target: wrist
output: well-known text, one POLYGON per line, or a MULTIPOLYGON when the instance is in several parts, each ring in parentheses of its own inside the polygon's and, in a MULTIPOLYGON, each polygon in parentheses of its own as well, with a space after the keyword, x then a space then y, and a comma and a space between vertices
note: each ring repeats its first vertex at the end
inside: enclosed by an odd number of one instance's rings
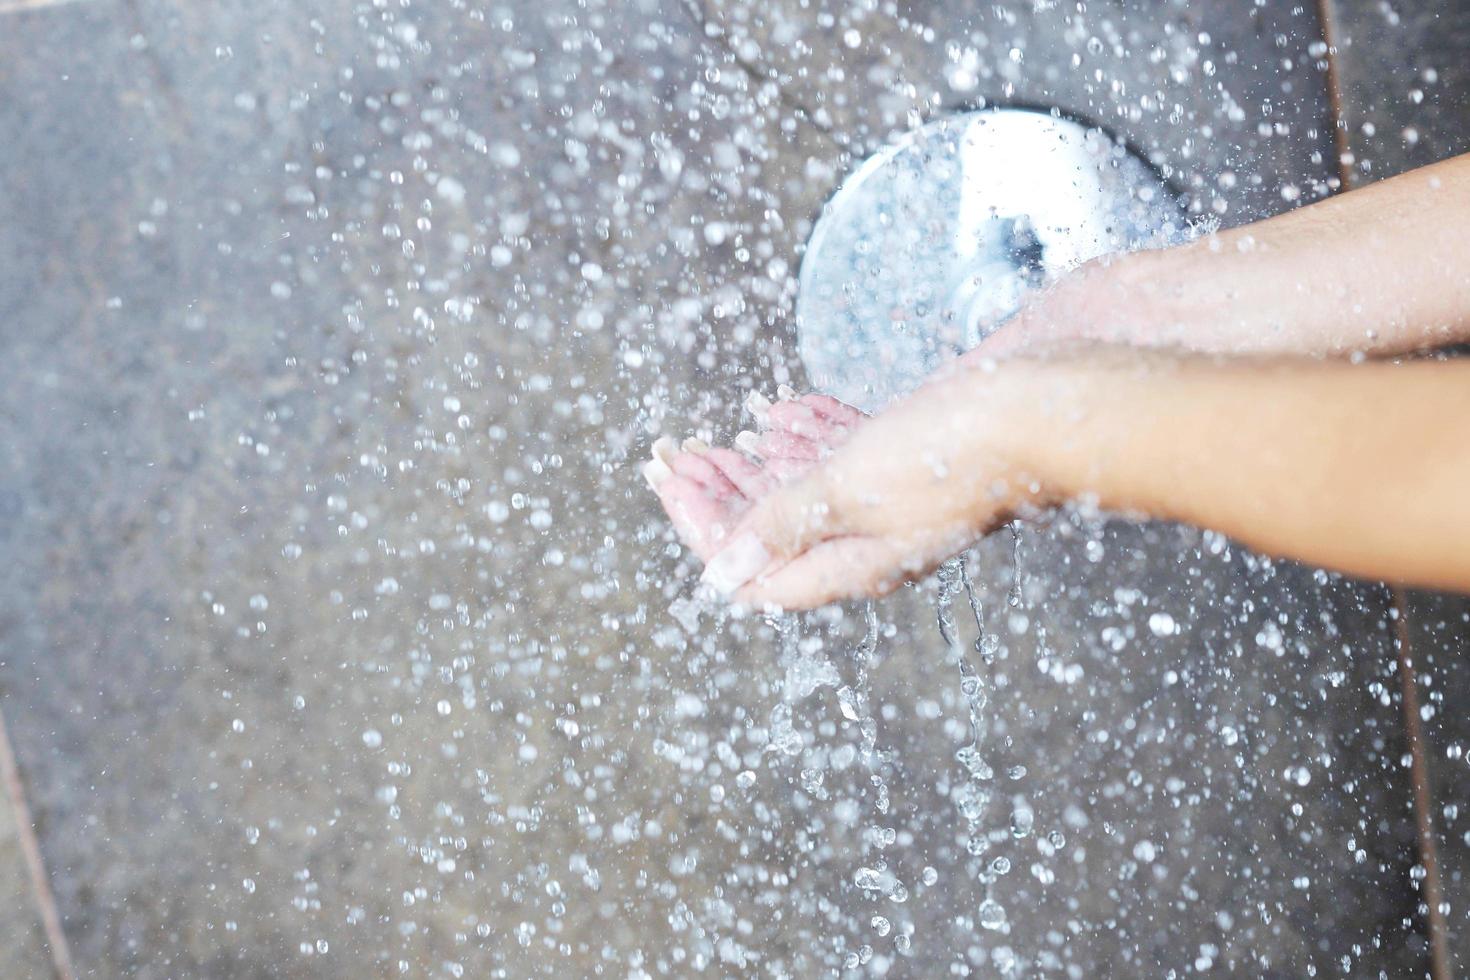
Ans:
POLYGON ((1137 426, 1133 392, 1150 378, 1171 373, 1174 359, 1129 348, 1092 346, 1084 353, 1042 360, 1018 359, 1000 363, 986 383, 985 412, 995 424, 984 429, 991 454, 1002 462, 1008 481, 1015 485, 1015 506, 1049 508, 1087 499, 1108 506, 1132 506, 1116 474, 1117 453, 1133 439, 1137 426))
POLYGON ((1084 325, 1085 337, 1105 343, 1150 346, 1168 343, 1172 325, 1178 322, 1177 298, 1183 291, 1182 284, 1188 281, 1192 264, 1190 256, 1180 248, 1132 253, 1093 261, 1085 265, 1070 298, 1076 308, 1074 313, 1084 325))
POLYGON ((1061 470, 1056 467, 1052 446, 1066 431, 1073 409, 1063 404, 1063 396, 1071 397, 1060 376, 1070 370, 1066 362, 1019 358, 978 362, 945 382, 953 392, 953 407, 946 416, 954 420, 947 437, 957 448, 961 471, 983 475, 984 485, 969 488, 981 511, 994 511, 997 507, 1008 515, 1055 506, 1067 498, 1061 470))
POLYGON ((1032 298, 1011 323, 978 348, 972 360, 988 355, 1005 356, 1017 353, 1064 353, 1079 340, 1138 346, 1153 346, 1167 343, 1171 325, 1179 321, 1176 296, 1181 295, 1191 261, 1177 249, 1102 257, 1084 263, 1032 298))

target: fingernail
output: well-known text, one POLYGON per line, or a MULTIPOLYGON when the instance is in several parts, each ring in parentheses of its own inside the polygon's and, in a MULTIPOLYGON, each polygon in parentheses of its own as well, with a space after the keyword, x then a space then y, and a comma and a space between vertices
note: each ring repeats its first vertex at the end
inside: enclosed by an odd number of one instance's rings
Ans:
POLYGON ((734 444, 739 448, 754 455, 758 455, 759 438, 756 433, 746 430, 741 432, 735 437, 734 444))
POLYGON ((697 455, 702 455, 708 452, 710 448, 709 444, 696 437, 691 437, 684 440, 682 448, 685 452, 697 455))
POLYGON ((671 467, 674 455, 678 452, 678 444, 670 437, 664 436, 656 440, 650 448, 655 459, 661 462, 667 467, 671 467))
POLYGON ((796 400, 798 396, 795 390, 789 385, 782 384, 778 386, 777 391, 778 399, 784 401, 796 400))
POLYGON ((723 595, 730 595, 755 577, 770 564, 771 556, 759 538, 754 533, 746 532, 735 539, 711 559, 701 576, 701 581, 723 595))
POLYGON ((656 490, 663 481, 673 475, 671 468, 660 459, 654 459, 646 462, 642 468, 642 474, 652 489, 656 490))
POLYGON ((746 409, 759 420, 764 420, 772 405, 769 399, 758 391, 752 391, 747 397, 744 404, 746 409))

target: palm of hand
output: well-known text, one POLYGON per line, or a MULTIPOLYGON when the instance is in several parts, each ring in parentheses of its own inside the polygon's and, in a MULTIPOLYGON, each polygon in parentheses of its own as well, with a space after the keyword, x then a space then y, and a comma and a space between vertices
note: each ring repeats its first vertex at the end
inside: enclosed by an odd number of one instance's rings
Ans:
POLYGON ((696 439, 686 439, 681 446, 665 436, 653 444, 654 459, 645 465, 644 473, 674 525, 680 539, 705 563, 727 544, 731 532, 755 503, 775 490, 803 476, 850 437, 855 428, 867 418, 862 412, 829 396, 818 394, 799 396, 783 387, 779 400, 773 403, 754 392, 745 404, 756 418, 758 431, 741 432, 734 441, 740 450, 709 446, 696 439))

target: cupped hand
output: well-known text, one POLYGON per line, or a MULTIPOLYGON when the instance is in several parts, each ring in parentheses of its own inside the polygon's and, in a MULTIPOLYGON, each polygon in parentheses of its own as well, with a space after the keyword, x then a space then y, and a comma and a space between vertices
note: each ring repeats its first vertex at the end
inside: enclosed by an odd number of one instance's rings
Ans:
POLYGON ((837 449, 825 456, 820 437, 810 447, 788 441, 789 432, 766 433, 743 448, 772 450, 759 464, 726 450, 671 454, 650 477, 686 543, 709 563, 701 579, 715 590, 743 604, 805 609, 840 599, 884 594, 926 571, 1030 503, 1040 502, 1041 490, 1015 464, 1004 436, 1004 415, 986 416, 996 405, 981 370, 953 370, 859 427, 849 424, 837 449), (781 478, 770 471, 779 459, 790 465, 793 457, 776 449, 806 454, 781 478))
MULTIPOLYGON (((957 440, 934 445, 934 435, 973 418, 978 406, 977 380, 995 359, 1046 354, 1092 344, 1105 333, 1106 312, 1125 297, 1106 263, 1092 261, 1040 294, 977 348, 944 369, 916 393, 873 419, 826 394, 798 395, 783 386, 775 403, 754 392, 745 404, 759 425, 736 436, 733 448, 712 447, 699 440, 658 439, 644 471, 686 545, 709 566, 703 578, 712 587, 743 602, 807 608, 840 598, 883 594, 922 573, 1007 517, 1019 498, 1003 464, 990 460, 979 472, 951 481, 943 494, 936 490, 957 440), (966 513, 961 506, 934 507, 935 500, 965 495, 992 500, 966 513), (981 492, 965 481, 972 477, 993 483, 981 492)), ((1142 320, 1131 320, 1124 340, 1147 340, 1142 320)))
POLYGON ((755 430, 741 431, 733 441, 735 448, 711 446, 697 438, 685 439, 681 444, 666 436, 653 443, 651 460, 644 464, 643 473, 670 517, 682 541, 702 560, 706 562, 732 541, 730 533, 757 501, 808 473, 845 441, 866 417, 860 411, 824 394, 799 395, 782 385, 775 403, 754 391, 744 403, 756 422, 755 430))

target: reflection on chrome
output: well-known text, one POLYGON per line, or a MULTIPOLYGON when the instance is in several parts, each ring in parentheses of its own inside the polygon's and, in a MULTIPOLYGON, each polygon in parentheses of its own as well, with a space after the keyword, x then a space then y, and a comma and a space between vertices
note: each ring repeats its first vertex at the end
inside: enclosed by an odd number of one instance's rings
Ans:
POLYGON ((870 411, 913 387, 946 358, 974 346, 1018 309, 1024 293, 1082 262, 1104 254, 1165 244, 1183 237, 1186 230, 1179 198, 1145 162, 1104 132, 1046 112, 1009 108, 969 112, 931 122, 864 161, 829 201, 816 224, 801 267, 797 311, 800 353, 814 387, 870 411))

